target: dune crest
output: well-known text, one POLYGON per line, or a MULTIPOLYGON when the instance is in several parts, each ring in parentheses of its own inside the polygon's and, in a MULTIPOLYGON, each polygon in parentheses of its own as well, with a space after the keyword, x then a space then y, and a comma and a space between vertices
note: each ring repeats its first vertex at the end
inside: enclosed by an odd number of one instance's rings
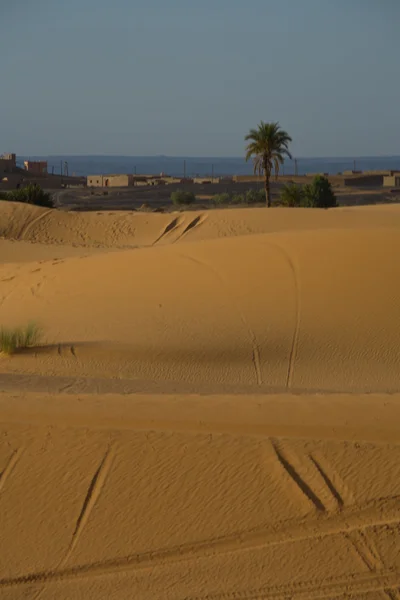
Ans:
MULTIPOLYGON (((162 214, 131 211, 71 212, 47 209, 18 203, 0 202, 0 240, 15 240, 29 242, 39 245, 80 248, 90 252, 97 249, 122 249, 237 236, 288 231, 332 229, 357 229, 385 227, 398 227, 400 223, 400 205, 385 205, 350 208, 340 208, 333 210, 282 208, 275 208, 267 211, 263 208, 218 209, 198 211, 175 212, 162 214)), ((35 251, 34 247, 25 260, 30 260, 35 251)))

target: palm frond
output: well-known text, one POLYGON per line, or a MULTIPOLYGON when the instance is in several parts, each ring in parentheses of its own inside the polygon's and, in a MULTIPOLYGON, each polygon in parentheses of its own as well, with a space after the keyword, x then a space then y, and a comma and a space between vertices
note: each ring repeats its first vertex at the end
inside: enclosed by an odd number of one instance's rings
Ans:
POLYGON ((280 164, 282 164, 278 157, 276 155, 273 160, 274 163, 275 177, 277 180, 279 175, 280 169, 280 164))
POLYGON ((289 145, 292 139, 286 131, 282 130, 278 122, 266 123, 261 121, 257 129, 251 129, 245 139, 249 143, 246 148, 246 160, 248 160, 253 156, 264 156, 264 166, 267 160, 271 162, 271 169, 275 156, 281 164, 283 164, 284 156, 292 158, 289 149, 289 145))
POLYGON ((258 137, 258 130, 254 129, 251 129, 247 135, 246 134, 245 140, 256 140, 258 137))
POLYGON ((263 171, 263 157, 259 155, 256 155, 253 159, 254 168, 254 172, 255 176, 257 174, 261 175, 263 171))

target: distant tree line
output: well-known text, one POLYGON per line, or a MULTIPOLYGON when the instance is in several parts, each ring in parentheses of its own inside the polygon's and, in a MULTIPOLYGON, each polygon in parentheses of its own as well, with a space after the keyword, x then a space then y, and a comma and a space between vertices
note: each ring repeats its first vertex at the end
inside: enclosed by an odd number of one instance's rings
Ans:
MULTIPOLYGON (((250 205, 255 204, 261 204, 265 202, 265 194, 263 190, 251 189, 244 193, 224 193, 216 194, 211 197, 211 203, 215 205, 221 205, 228 204, 237 205, 246 204, 250 205)), ((199 202, 194 193, 183 190, 175 190, 170 196, 172 203, 177 206, 184 205, 190 205, 199 202)))
MULTIPOLYGON (((274 205, 288 207, 319 208, 331 208, 337 206, 336 197, 329 181, 326 177, 317 175, 310 184, 302 185, 297 185, 294 183, 289 183, 283 186, 279 198, 274 201, 274 205)), ((217 194, 212 196, 210 202, 216 206, 231 205, 258 205, 265 204, 265 191, 260 189, 251 189, 244 193, 225 193, 217 194)), ((179 206, 187 206, 199 202, 194 193, 189 191, 182 190, 178 190, 171 193, 171 200, 174 205, 179 206)))

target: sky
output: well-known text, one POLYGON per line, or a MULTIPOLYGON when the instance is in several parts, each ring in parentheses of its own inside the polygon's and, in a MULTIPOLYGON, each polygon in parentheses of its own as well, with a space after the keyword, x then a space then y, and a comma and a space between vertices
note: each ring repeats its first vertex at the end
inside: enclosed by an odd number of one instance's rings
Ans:
POLYGON ((34 0, 0 1, 0 151, 23 155, 88 154, 195 156, 242 156, 246 132, 261 121, 278 121, 293 139, 292 154, 302 157, 400 155, 400 0, 34 0))

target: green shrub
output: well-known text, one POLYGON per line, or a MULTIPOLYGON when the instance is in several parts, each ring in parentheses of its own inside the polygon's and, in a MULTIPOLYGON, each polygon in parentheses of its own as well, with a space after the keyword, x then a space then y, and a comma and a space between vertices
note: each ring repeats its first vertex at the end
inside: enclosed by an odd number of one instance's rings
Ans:
POLYGON ((17 350, 32 347, 38 344, 41 338, 41 331, 35 323, 29 323, 26 327, 10 329, 8 328, 0 328, 0 353, 10 355, 16 352, 17 350))
POLYGON ((170 198, 173 204, 176 205, 188 205, 193 204, 196 200, 194 193, 187 191, 182 190, 178 190, 171 193, 171 197, 170 198))
POLYGON ((246 198, 244 194, 234 194, 231 198, 230 203, 233 204, 243 204, 246 202, 246 198))
POLYGON ((0 199, 9 201, 26 203, 49 208, 53 208, 54 206, 53 202, 49 193, 44 192, 40 186, 36 184, 30 184, 25 187, 7 192, 3 192, 0 197, 0 199))
POLYGON ((27 196, 23 189, 19 189, 8 192, 6 196, 6 199, 13 202, 21 202, 26 203, 27 201, 27 196))
POLYGON ((329 181, 326 177, 318 175, 314 179, 312 183, 304 186, 303 191, 303 196, 302 205, 306 207, 325 208, 329 208, 336 207, 337 205, 336 197, 332 189, 331 183, 329 181))
POLYGON ((265 194, 264 190, 256 189, 251 189, 246 192, 246 194, 245 201, 249 204, 254 204, 265 203, 265 194))
POLYGON ((316 208, 317 206, 317 202, 314 188, 313 188, 312 184, 307 184, 303 186, 303 190, 302 207, 307 208, 316 208))
POLYGON ((229 193, 220 193, 222 194, 217 194, 212 197, 212 203, 213 201, 216 205, 225 204, 229 203, 230 199, 231 198, 229 193))
POLYGON ((292 183, 284 186, 281 191, 280 198, 280 205, 288 207, 296 207, 303 206, 304 196, 304 191, 301 187, 296 185, 292 183))

